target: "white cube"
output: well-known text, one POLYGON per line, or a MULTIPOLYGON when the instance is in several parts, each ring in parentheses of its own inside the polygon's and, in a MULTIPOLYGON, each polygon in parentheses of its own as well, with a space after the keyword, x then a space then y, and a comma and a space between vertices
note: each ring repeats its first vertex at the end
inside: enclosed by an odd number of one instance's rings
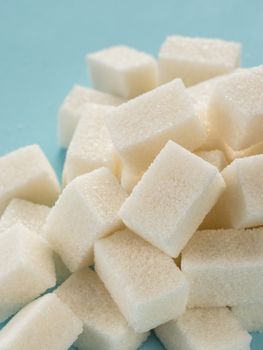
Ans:
POLYGON ((235 306, 231 308, 232 311, 234 315, 239 321, 241 324, 247 331, 252 332, 263 331, 263 303, 257 303, 253 304, 244 304, 235 306))
MULTIPOLYGON (((23 224, 27 228, 33 233, 38 234, 43 234, 42 230, 48 215, 50 211, 50 208, 44 205, 36 204, 29 201, 24 200, 14 198, 16 199, 11 200, 1 217, 0 222, 0 234, 4 232, 8 229, 14 225, 18 223, 23 224)), ((57 282, 60 283, 66 279, 69 275, 69 271, 63 263, 58 255, 55 252, 53 256, 55 264, 57 282)))
POLYGON ((118 97, 98 91, 93 89, 75 85, 70 91, 64 100, 59 110, 58 115, 58 132, 59 144, 63 147, 68 147, 75 129, 78 123, 83 105, 89 104, 116 106, 124 102, 124 100, 118 97))
POLYGON ((83 323, 83 332, 78 339, 75 345, 81 350, 124 350, 136 350, 141 344, 148 337, 149 333, 137 333, 130 327, 106 289, 104 285, 95 272, 88 268, 85 268, 75 273, 56 290, 57 296, 70 307, 83 323))
POLYGON ((242 150, 262 141, 263 135, 263 126, 262 122, 263 114, 263 100, 258 97, 262 94, 263 84, 262 75, 253 73, 249 70, 245 70, 231 75, 217 84, 214 90, 210 101, 209 112, 209 118, 210 122, 218 132, 226 143, 235 150, 242 150))
POLYGON ((82 331, 82 323, 64 303, 54 294, 48 294, 32 302, 23 309, 0 331, 0 349, 11 350, 67 350, 77 338, 82 331))
POLYGON ((227 165, 228 164, 224 154, 221 150, 213 150, 209 151, 199 151, 194 153, 206 161, 213 165, 221 172, 227 165))
POLYGON ((155 59, 150 55, 126 46, 115 46, 87 55, 87 64, 93 85, 96 89, 117 95, 129 99, 141 94, 154 88, 157 86, 157 64, 155 59))
POLYGON ((76 178, 65 188, 49 215, 45 227, 45 237, 48 241, 53 249, 58 253, 68 268, 73 272, 80 268, 93 263, 93 246, 96 239, 107 235, 124 226, 117 214, 119 209, 127 195, 109 169, 105 168, 100 168, 89 173, 76 178))
POLYGON ((136 170, 138 173, 146 169, 166 143, 170 139, 191 150, 197 149, 205 139, 205 133, 200 121, 195 112, 189 96, 181 80, 176 80, 167 84, 157 88, 118 107, 107 116, 106 122, 114 144, 122 159, 123 163, 136 170))
POLYGON ((250 350, 250 344, 252 337, 245 331, 231 312, 231 311, 226 308, 207 308, 202 309, 190 309, 176 321, 171 321, 166 324, 162 325, 155 330, 156 335, 164 345, 167 350, 240 350, 250 350))
POLYGON ((63 183, 66 184, 73 180, 76 177, 89 172, 103 166, 110 168, 117 176, 120 167, 119 160, 105 123, 105 118, 108 112, 112 111, 115 107, 98 105, 86 104, 82 109, 81 114, 81 118, 75 131, 67 152, 63 173, 63 183))
POLYGON ((10 200, 15 197, 25 199, 34 202, 47 205, 53 205, 58 196, 60 190, 56 176, 46 157, 38 145, 31 145, 16 150, 4 156, 0 157, 0 216, 10 200))
POLYGON ((55 286, 56 282, 55 270, 52 251, 44 240, 30 231, 23 224, 16 224, 0 235, 0 323, 16 312, 24 305, 40 295, 48 289, 55 286))
POLYGON ((234 230, 236 229, 198 231, 193 237, 182 253, 181 269, 186 275, 191 284, 188 307, 209 307, 232 306, 249 303, 258 303, 262 302, 263 294, 262 284, 263 268, 263 228, 249 230, 234 230))
POLYGON ((20 199, 14 198, 9 203, 1 217, 0 224, 0 233, 4 232, 5 230, 9 228, 16 223, 20 223, 27 227, 30 230, 38 234, 41 233, 42 229, 50 210, 51 209, 47 206, 33 203, 29 201, 20 199))
POLYGON ((221 193, 224 189, 224 182, 222 177, 217 169, 209 163, 173 142, 169 141, 152 163, 121 208, 119 214, 126 226, 151 243, 172 257, 177 257, 181 251, 203 220, 206 215, 213 206, 221 193))
POLYGON ((222 175, 224 178, 226 185, 226 189, 213 210, 216 214, 216 218, 224 217, 224 221, 228 223, 230 227, 239 228, 245 228, 259 226, 263 225, 263 200, 262 196, 263 186, 263 180, 260 174, 263 172, 263 155, 258 155, 254 156, 236 159, 222 171, 222 175))
POLYGON ((175 264, 172 259, 127 229, 126 230, 117 232, 109 237, 99 240, 95 244, 95 269, 109 291, 112 297, 127 320, 136 332, 145 332, 163 323, 176 318, 184 312, 188 298, 188 283, 183 274, 175 264))
POLYGON ((216 76, 230 72, 240 65, 240 54, 241 48, 239 43, 214 39, 178 36, 174 35, 175 36, 168 36, 160 49, 159 56, 159 75, 161 83, 165 83, 176 78, 181 78, 187 86, 193 85, 216 76))

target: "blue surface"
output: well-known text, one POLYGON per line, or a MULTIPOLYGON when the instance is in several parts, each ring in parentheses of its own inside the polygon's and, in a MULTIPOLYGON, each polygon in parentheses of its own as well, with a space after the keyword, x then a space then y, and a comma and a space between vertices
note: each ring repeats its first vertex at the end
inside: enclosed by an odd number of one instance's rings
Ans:
MULTIPOLYGON (((16 0, 0 1, 0 155, 25 144, 39 143, 42 147, 57 171, 60 175, 64 154, 57 146, 56 135, 56 117, 58 106, 73 84, 78 83, 86 85, 89 83, 84 62, 84 54, 114 44, 126 44, 149 52, 156 55, 160 45, 167 35, 177 33, 185 35, 216 37, 241 41, 244 49, 243 66, 251 66, 263 63, 263 47, 262 24, 263 4, 261 0, 226 0, 214 1, 204 0, 194 1, 172 0, 154 1, 133 0, 129 2, 121 0, 112 1, 64 0, 16 0)), ((142 350, 154 350, 163 348, 155 338, 151 338, 142 350)), ((252 350, 263 350, 263 336, 254 335, 252 350)))

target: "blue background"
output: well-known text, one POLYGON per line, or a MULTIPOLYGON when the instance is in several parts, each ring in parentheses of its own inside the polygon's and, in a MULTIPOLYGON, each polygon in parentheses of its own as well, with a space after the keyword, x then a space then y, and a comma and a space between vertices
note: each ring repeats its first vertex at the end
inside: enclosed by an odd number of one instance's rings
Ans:
MULTIPOLYGON (((56 121, 58 107, 74 83, 89 85, 84 59, 85 54, 114 44, 126 44, 156 55, 161 44, 167 35, 178 33, 183 35, 217 37, 243 42, 243 66, 251 66, 263 63, 263 0, 222 0, 218 1, 200 0, 192 1, 176 0, 172 1, 136 0, 129 1, 121 0, 109 1, 91 0, 42 0, 0 0, 0 155, 20 146, 33 143, 39 143, 60 175, 65 152, 58 148, 56 136, 56 121)), ((148 350, 163 349, 158 341, 153 338, 142 348, 148 350)), ((263 336, 255 335, 252 350, 263 350, 263 336)))

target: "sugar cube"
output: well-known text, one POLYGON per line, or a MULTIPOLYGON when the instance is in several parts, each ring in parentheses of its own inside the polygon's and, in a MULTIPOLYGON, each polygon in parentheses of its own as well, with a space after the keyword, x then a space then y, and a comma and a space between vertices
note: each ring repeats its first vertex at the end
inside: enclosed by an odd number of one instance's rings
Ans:
POLYGON ((66 305, 54 294, 47 294, 29 304, 16 315, 0 332, 0 349, 9 350, 67 350, 77 338, 82 331, 82 323, 66 305))
POLYGON ((83 323, 83 332, 78 339, 75 345, 81 350, 123 350, 136 350, 149 334, 147 333, 137 333, 130 327, 101 281, 95 272, 88 268, 76 272, 55 291, 58 297, 70 307, 83 323))
POLYGON ((87 63, 93 85, 96 89, 117 95, 129 99, 155 88, 157 84, 157 64, 155 59, 150 55, 126 46, 115 46, 87 55, 87 63))
POLYGON ((237 228, 245 228, 259 226, 263 225, 263 199, 261 195, 263 188, 263 178, 258 174, 261 174, 263 170, 263 155, 258 155, 236 159, 229 165, 222 172, 226 185, 226 189, 221 198, 218 206, 217 204, 218 217, 222 212, 221 208, 225 208, 225 216, 230 222, 232 227, 237 228))
POLYGON ((181 269, 185 273, 191 284, 188 307, 209 307, 232 306, 249 303, 261 303, 263 296, 262 284, 263 266, 263 228, 243 230, 230 229, 222 230, 210 230, 198 231, 193 237, 182 253, 181 269))
POLYGON ((9 228, 13 225, 17 223, 21 223, 25 226, 31 231, 38 233, 40 233, 50 210, 50 208, 44 205, 36 204, 25 200, 14 198, 9 203, 1 217, 0 224, 0 233, 4 232, 5 230, 9 228))
POLYGON ((213 150, 209 151, 198 151, 194 153, 197 155, 208 162, 216 167, 220 172, 227 166, 227 162, 225 156, 223 152, 219 150, 213 150))
POLYGON ((68 147, 75 129, 78 123, 83 105, 89 104, 102 105, 116 106, 124 102, 124 100, 118 97, 108 94, 90 88, 82 87, 84 86, 75 85, 71 90, 64 100, 59 110, 58 115, 58 132, 59 144, 63 147, 68 147))
POLYGON ((173 320, 165 324, 158 327, 154 332, 164 345, 167 350, 233 350, 249 350, 252 337, 245 331, 231 312, 231 311, 225 308, 188 309, 185 314, 179 317, 177 321, 173 320))
POLYGON ((139 173, 147 168, 168 140, 172 140, 191 150, 197 149, 205 139, 205 133, 200 121, 195 112, 189 96, 181 80, 176 80, 165 85, 159 87, 124 104, 108 114, 106 122, 114 144, 124 164, 128 165, 139 173))
POLYGON ((192 37, 175 36, 168 36, 160 49, 159 56, 159 74, 161 83, 165 83, 176 78, 181 78, 187 86, 193 85, 216 76, 230 72, 240 65, 240 54, 241 48, 239 43, 214 39, 192 37))
POLYGON ((115 107, 109 106, 86 104, 82 109, 81 114, 82 116, 75 131, 67 152, 63 173, 63 183, 66 184, 73 180, 76 177, 100 167, 104 166, 108 167, 117 175, 119 168, 119 161, 107 128, 105 124, 105 117, 109 111, 113 110, 115 107))
POLYGON ((53 259, 52 252, 48 245, 40 237, 33 233, 21 224, 15 224, 0 235, 0 323, 16 312, 24 305, 40 295, 49 288, 53 287, 56 283, 55 269, 53 259))
POLYGON ((31 145, 16 150, 1 157, 0 158, 0 216, 10 200, 16 197, 28 200, 34 202, 47 205, 53 205, 59 194, 59 185, 55 174, 46 157, 38 145, 31 145))
POLYGON ((261 303, 257 303, 255 304, 244 304, 235 306, 231 308, 232 311, 234 315, 245 329, 250 332, 263 331, 263 304, 261 303))
POLYGON ((151 243, 172 257, 177 257, 183 248, 199 226, 206 215, 213 206, 221 193, 224 189, 224 181, 217 168, 170 140, 159 154, 134 188, 131 194, 121 207, 119 214, 126 226, 151 243))
MULTIPOLYGON (((50 208, 44 205, 36 204, 25 200, 14 198, 9 203, 1 217, 0 224, 0 234, 4 232, 11 227, 17 223, 21 223, 33 233, 38 234, 43 234, 42 230, 47 217, 50 211, 50 208)), ((53 258, 54 258, 57 280, 58 284, 64 280, 68 277, 69 273, 68 269, 65 266, 58 255, 54 253, 53 258)))
POLYGON ((63 191, 48 217, 44 229, 46 238, 52 247, 60 256, 70 271, 74 272, 80 268, 93 263, 93 246, 96 239, 107 235, 124 226, 117 214, 120 207, 127 195, 109 169, 105 168, 99 168, 87 174, 75 178, 63 191))
POLYGON ((188 297, 188 283, 183 274, 176 265, 172 259, 127 229, 118 232, 106 238, 99 240, 95 243, 95 269, 109 291, 112 297, 129 323, 136 332, 145 332, 163 323, 176 318, 184 312, 188 297))
POLYGON ((263 103, 261 98, 263 87, 263 80, 261 75, 253 73, 249 70, 245 70, 229 76, 218 83, 215 88, 211 97, 208 114, 210 122, 218 132, 226 143, 234 150, 242 150, 262 141, 263 133, 263 126, 261 122, 263 115, 263 103))

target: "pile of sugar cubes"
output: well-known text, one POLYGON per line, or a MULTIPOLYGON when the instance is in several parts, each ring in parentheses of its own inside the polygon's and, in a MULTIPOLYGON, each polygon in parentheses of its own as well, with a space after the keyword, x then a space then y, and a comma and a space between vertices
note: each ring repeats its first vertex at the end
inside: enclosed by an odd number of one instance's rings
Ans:
POLYGON ((73 344, 80 350, 137 350, 153 330, 167 350, 250 350, 251 337, 248 332, 263 330, 263 67, 240 68, 240 44, 216 39, 169 36, 161 46, 158 61, 150 55, 125 46, 117 46, 87 55, 87 63, 94 89, 74 85, 59 109, 59 142, 62 147, 68 148, 62 178, 62 190, 51 166, 39 146, 29 145, 2 156, 0 162, 0 322, 9 321, 0 332, 0 350, 66 350, 73 344))

